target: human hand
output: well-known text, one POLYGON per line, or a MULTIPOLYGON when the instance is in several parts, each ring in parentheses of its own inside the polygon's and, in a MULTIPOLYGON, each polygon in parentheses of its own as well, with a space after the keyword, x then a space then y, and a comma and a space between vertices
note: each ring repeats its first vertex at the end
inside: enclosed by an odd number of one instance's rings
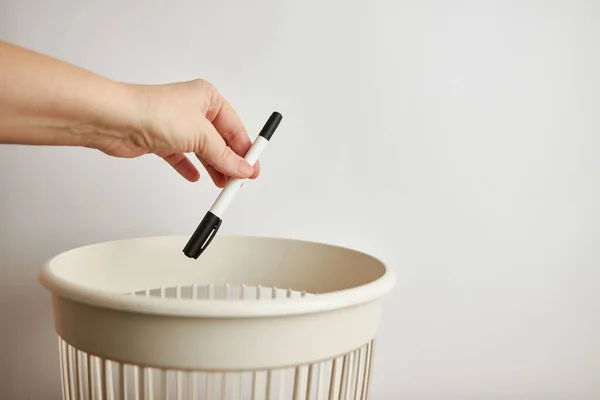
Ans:
POLYGON ((113 156, 130 158, 153 153, 163 158, 182 176, 192 182, 200 178, 199 172, 185 154, 194 153, 218 187, 224 187, 230 177, 255 179, 259 173, 259 163, 252 167, 243 158, 252 144, 241 121, 234 110, 210 83, 200 79, 161 85, 137 85, 118 82, 48 56, 0 41, 0 143, 7 144, 52 145, 79 146, 97 149, 113 156))
POLYGON ((158 85, 139 85, 125 84, 132 94, 138 106, 133 108, 137 116, 129 133, 117 135, 104 135, 102 140, 95 143, 97 148, 107 154, 118 157, 136 157, 149 153, 153 153, 161 157, 186 179, 193 182, 200 178, 200 173, 185 153, 194 153, 205 168, 216 186, 223 188, 230 178, 257 178, 260 169, 258 161, 252 168, 243 158, 252 144, 243 124, 232 107, 218 92, 214 86, 203 80, 199 79, 190 81, 158 85))

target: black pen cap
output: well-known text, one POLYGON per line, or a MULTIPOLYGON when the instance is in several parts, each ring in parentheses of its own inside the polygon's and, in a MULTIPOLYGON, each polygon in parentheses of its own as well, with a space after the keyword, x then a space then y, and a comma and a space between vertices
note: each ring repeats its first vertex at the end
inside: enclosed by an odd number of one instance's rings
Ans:
POLYGON ((259 134, 262 137, 267 140, 270 140, 282 120, 282 116, 279 112, 275 111, 271 115, 259 134))
POLYGON ((203 219, 184 248, 183 252, 187 257, 196 259, 203 253, 217 233, 222 221, 220 218, 209 211, 205 215, 203 219))

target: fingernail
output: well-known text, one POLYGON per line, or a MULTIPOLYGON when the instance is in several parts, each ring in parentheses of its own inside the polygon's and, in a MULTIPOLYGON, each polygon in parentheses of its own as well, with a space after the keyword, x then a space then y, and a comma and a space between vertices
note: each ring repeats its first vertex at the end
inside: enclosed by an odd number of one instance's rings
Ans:
POLYGON ((246 161, 242 159, 239 163, 238 168, 238 172, 241 174, 245 176, 250 176, 254 171, 253 167, 246 161))

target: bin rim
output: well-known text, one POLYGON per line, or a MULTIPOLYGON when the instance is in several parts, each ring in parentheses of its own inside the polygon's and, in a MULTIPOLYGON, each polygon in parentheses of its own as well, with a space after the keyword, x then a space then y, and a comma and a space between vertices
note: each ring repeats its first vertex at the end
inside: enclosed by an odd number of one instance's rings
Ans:
POLYGON ((181 235, 170 235, 137 237, 98 242, 74 248, 57 254, 46 261, 38 274, 38 281, 56 298, 64 299, 94 307, 132 313, 178 317, 205 318, 245 318, 280 317, 329 312, 359 305, 378 300, 391 291, 396 283, 395 273, 380 259, 372 255, 353 248, 331 243, 286 237, 228 234, 221 234, 222 238, 239 238, 284 241, 319 245, 357 253, 381 264, 384 270, 382 276, 370 282, 355 287, 298 298, 271 299, 260 303, 249 301, 234 301, 230 299, 212 299, 204 301, 200 299, 182 299, 133 296, 77 285, 58 275, 52 271, 52 263, 58 258, 70 252, 87 247, 118 242, 123 242, 148 239, 175 238, 185 238, 181 235))

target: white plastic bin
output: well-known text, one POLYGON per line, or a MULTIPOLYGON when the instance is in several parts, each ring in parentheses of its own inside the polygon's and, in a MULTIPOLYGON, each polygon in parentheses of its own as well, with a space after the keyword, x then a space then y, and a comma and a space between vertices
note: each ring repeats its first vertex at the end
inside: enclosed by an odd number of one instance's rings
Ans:
POLYGON ((91 245, 68 251, 51 259, 40 273, 41 283, 52 292, 55 328, 59 337, 63 400, 119 399, 227 400, 231 399, 274 400, 368 399, 372 369, 375 338, 379 325, 383 295, 393 288, 395 281, 392 271, 375 257, 347 248, 299 240, 219 235, 199 259, 190 259, 181 254, 188 237, 173 236, 122 240, 91 245))

